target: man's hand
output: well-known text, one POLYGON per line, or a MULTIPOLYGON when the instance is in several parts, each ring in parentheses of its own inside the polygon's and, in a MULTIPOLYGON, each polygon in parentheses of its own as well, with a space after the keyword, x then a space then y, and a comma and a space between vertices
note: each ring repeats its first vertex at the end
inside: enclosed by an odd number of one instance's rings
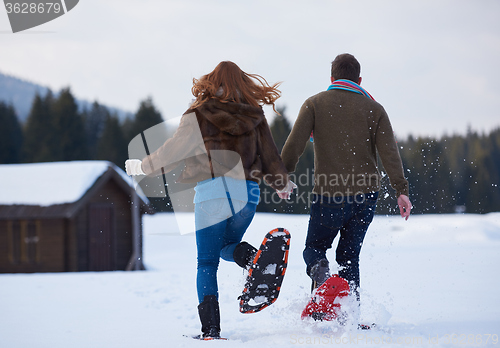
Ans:
POLYGON ((412 205, 407 195, 400 195, 397 200, 401 216, 407 220, 409 218, 412 207, 412 205))
POLYGON ((278 195, 281 199, 289 199, 291 194, 293 191, 293 189, 297 188, 297 185, 290 180, 287 183, 287 184, 284 189, 280 190, 276 190, 276 191, 278 195))

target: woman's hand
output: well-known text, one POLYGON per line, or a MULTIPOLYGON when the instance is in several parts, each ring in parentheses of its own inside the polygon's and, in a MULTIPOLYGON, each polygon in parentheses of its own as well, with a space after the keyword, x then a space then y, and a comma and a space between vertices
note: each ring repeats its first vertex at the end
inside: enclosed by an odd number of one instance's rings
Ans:
POLYGON ((276 190, 276 191, 278 195, 281 199, 289 199, 291 194, 293 191, 293 189, 297 188, 297 185, 290 180, 286 183, 288 184, 281 190, 276 190))
POLYGON ((144 171, 142 169, 142 161, 137 159, 130 159, 125 161, 125 167, 127 175, 131 176, 140 175, 145 175, 144 171))

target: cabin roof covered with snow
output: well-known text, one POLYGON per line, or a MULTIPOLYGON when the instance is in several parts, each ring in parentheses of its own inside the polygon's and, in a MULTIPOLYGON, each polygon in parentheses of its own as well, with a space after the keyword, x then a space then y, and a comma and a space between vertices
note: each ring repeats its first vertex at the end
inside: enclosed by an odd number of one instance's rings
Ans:
MULTIPOLYGON (((81 202, 85 195, 101 181, 105 181, 111 176, 126 191, 132 191, 134 186, 131 178, 122 170, 112 163, 107 161, 69 161, 67 162, 56 162, 0 165, 0 218, 8 218, 16 211, 14 215, 31 216, 71 216, 76 208, 75 203, 81 202)), ((149 201, 140 190, 138 194, 141 200, 142 205, 147 205, 149 201)))

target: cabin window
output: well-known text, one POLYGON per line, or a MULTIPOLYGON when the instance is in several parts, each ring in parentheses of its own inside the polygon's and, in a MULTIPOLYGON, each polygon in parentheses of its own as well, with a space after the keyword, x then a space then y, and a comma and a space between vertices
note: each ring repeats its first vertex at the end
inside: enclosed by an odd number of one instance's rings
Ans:
POLYGON ((10 223, 10 259, 13 264, 28 263, 37 263, 38 261, 39 224, 39 222, 34 220, 15 220, 10 223))
POLYGON ((21 259, 21 225, 19 221, 14 221, 12 222, 11 233, 11 261, 15 264, 16 264, 20 263, 21 259))
POLYGON ((26 236, 24 240, 26 245, 26 261, 29 263, 37 263, 37 247, 39 238, 38 236, 37 225, 36 221, 27 221, 26 232, 26 236))

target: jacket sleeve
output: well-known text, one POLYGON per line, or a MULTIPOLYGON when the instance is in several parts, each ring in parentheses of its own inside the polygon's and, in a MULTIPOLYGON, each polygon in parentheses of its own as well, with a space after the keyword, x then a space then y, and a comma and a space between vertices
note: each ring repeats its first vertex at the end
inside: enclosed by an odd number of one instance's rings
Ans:
POLYGON ((300 109, 299 114, 290 134, 285 143, 281 155, 286 168, 289 173, 294 172, 300 157, 303 153, 309 140, 314 127, 314 106, 307 99, 300 109))
POLYGON ((263 177, 267 184, 276 190, 280 190, 284 189, 288 182, 288 176, 287 171, 279 154, 266 119, 264 119, 257 127, 259 134, 260 141, 258 154, 261 160, 263 177))
POLYGON ((172 137, 167 140, 164 144, 153 153, 145 157, 142 161, 142 168, 146 175, 151 176, 156 176, 162 174, 162 168, 165 173, 176 168, 181 162, 187 158, 201 154, 206 151, 195 113, 191 112, 183 115, 178 128, 172 137))
POLYGON ((396 197, 398 197, 402 194, 409 196, 409 191, 408 182, 404 176, 404 170, 392 127, 387 113, 383 111, 377 127, 376 136, 376 147, 383 165, 389 177, 391 185, 396 192, 396 197))

